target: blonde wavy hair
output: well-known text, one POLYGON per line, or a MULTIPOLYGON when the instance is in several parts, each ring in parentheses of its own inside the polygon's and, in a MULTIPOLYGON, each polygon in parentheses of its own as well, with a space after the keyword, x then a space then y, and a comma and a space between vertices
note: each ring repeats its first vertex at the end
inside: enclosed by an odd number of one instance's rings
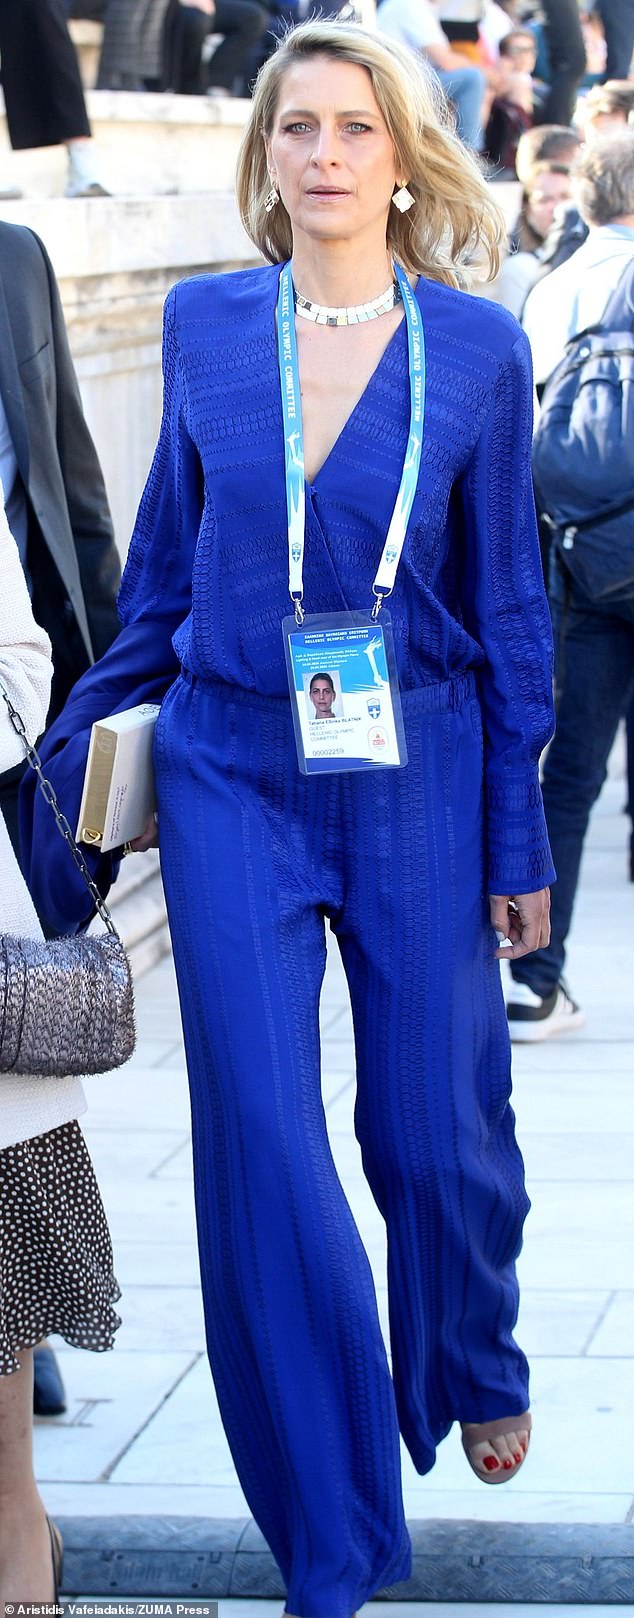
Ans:
POLYGON ((291 220, 281 200, 269 214, 264 205, 270 188, 265 143, 272 133, 281 83, 286 70, 297 61, 319 55, 360 65, 369 73, 374 93, 394 145, 398 171, 403 174, 416 203, 405 215, 390 207, 387 229, 388 249, 410 274, 419 274, 454 287, 463 287, 474 277, 491 280, 497 275, 506 231, 504 217, 491 196, 478 161, 459 140, 441 86, 418 54, 357 24, 317 19, 290 28, 256 77, 251 114, 240 149, 237 170, 237 196, 242 222, 251 240, 272 264, 292 257, 291 220))

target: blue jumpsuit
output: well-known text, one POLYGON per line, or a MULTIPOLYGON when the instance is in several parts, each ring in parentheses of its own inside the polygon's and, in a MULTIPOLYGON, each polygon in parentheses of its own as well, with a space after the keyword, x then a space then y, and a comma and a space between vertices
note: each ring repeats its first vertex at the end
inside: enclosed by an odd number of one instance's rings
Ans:
MULTIPOLYGON (((526 340, 506 311, 428 281, 419 282, 429 368, 423 459, 406 544, 391 605, 409 755, 406 769, 304 778, 297 766, 280 627, 288 605, 283 439, 274 325, 278 270, 268 268, 181 283, 167 299, 164 344, 165 402, 160 441, 138 516, 119 602, 124 630, 108 657, 84 678, 47 746, 68 799, 78 790, 89 722, 99 712, 166 691, 155 740, 161 856, 181 1002, 191 1091, 197 1220, 209 1353, 224 1424, 244 1493, 286 1579, 288 1610, 305 1618, 346 1618, 378 1589, 407 1577, 411 1560, 400 1487, 399 1428, 420 1473, 433 1467, 437 1445, 457 1419, 474 1422, 521 1413, 528 1406, 528 1366, 512 1335, 518 1307, 515 1269, 527 1204, 510 1103, 510 1051, 486 894, 534 891, 553 878, 536 765, 552 727, 549 615, 542 586, 530 480, 531 379, 526 340), (358 1082, 355 1121, 365 1172, 387 1226, 392 1376, 380 1333, 371 1270, 332 1160, 321 1097, 318 1007, 325 962, 324 918, 337 935, 352 997, 358 1082)), ((305 607, 310 612, 366 607, 402 469, 409 422, 407 339, 402 323, 307 496, 305 607)), ((31 875, 46 913, 69 926, 68 872, 37 858, 37 815, 31 875)))

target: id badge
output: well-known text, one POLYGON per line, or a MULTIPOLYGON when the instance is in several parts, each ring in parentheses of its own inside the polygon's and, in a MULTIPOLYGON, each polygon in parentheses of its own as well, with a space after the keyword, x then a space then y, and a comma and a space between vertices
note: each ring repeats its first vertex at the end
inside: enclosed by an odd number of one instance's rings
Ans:
POLYGON ((369 611, 306 616, 300 628, 294 616, 285 617, 282 625, 293 718, 300 770, 306 775, 407 765, 407 753, 389 612, 382 610, 380 622, 373 620, 369 611))

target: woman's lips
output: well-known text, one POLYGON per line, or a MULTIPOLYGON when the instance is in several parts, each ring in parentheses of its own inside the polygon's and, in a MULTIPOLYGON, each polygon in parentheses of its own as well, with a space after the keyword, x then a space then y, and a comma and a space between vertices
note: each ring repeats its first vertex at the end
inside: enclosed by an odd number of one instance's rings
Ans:
POLYGON ((348 192, 340 188, 311 188, 307 193, 308 195, 326 199, 334 197, 350 195, 348 192))

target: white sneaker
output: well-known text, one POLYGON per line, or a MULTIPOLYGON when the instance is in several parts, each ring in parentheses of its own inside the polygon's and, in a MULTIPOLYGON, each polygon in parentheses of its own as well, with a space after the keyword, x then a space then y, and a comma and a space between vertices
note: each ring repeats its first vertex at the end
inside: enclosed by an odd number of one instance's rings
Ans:
POLYGON ((110 195, 101 180, 95 144, 93 139, 67 141, 68 165, 65 193, 66 198, 92 197, 102 197, 110 195))
POLYGON ((571 998, 562 980, 548 997, 540 997, 526 985, 513 980, 506 1008, 511 1040, 516 1043, 542 1041, 554 1035, 563 1034, 584 1027, 586 1020, 585 1014, 571 998))

